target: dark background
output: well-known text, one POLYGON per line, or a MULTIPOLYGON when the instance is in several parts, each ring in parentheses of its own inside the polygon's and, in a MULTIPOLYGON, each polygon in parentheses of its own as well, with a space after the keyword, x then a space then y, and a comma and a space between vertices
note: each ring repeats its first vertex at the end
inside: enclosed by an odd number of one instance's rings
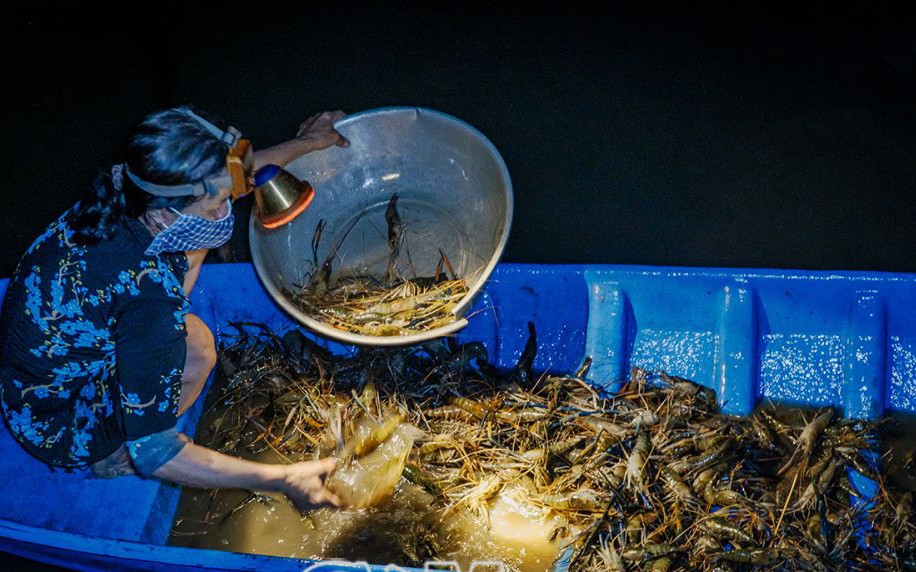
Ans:
MULTIPOLYGON (((481 8, 465 2, 431 6, 293 3, 222 4, 219 9, 196 4, 138 3, 108 10, 20 2, 3 17, 3 78, 0 91, 0 171, 2 178, 0 276, 8 276, 35 235, 82 194, 94 173, 118 159, 118 148, 132 124, 153 110, 191 102, 225 117, 261 148, 291 138, 300 122, 317 111, 339 109, 351 113, 394 104, 427 107, 459 117, 481 131, 500 151, 513 179, 516 209, 504 261, 916 272, 916 195, 916 26, 911 15, 871 3, 780 6, 772 3, 698 3, 680 7, 622 2, 598 10, 566 5, 562 8, 481 8)), ((245 232, 232 241, 232 258, 246 260, 245 232)), ((241 229, 251 206, 250 196, 235 206, 241 229)))

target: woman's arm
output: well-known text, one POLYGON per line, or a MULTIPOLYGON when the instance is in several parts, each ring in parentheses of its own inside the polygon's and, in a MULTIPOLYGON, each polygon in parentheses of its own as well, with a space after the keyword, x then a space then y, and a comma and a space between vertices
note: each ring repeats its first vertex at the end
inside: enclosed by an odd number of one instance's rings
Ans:
POLYGON ((190 296, 200 272, 202 264, 208 252, 208 249, 201 249, 197 250, 184 252, 188 260, 188 270, 185 274, 183 288, 186 296, 190 296))
POLYGON ((255 171, 267 164, 274 164, 282 167, 303 154, 335 145, 342 147, 348 147, 350 142, 334 129, 333 124, 346 116, 341 110, 331 112, 324 112, 311 116, 301 124, 295 138, 265 149, 254 151, 253 155, 255 171))
POLYGON ((324 505, 340 506, 340 500, 324 487, 324 478, 335 466, 335 459, 295 463, 286 465, 261 463, 226 455, 189 441, 178 454, 154 471, 153 476, 187 486, 198 488, 236 488, 240 489, 283 492, 302 511, 324 505))

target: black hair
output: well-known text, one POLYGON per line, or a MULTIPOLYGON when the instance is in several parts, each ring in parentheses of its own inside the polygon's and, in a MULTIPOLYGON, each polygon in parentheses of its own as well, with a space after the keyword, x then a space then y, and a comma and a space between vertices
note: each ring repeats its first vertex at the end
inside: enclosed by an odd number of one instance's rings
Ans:
MULTIPOLYGON (((222 129, 226 128, 225 122, 213 115, 190 106, 184 106, 154 112, 145 117, 131 132, 124 150, 124 161, 132 173, 143 180, 162 185, 173 185, 193 183, 218 174, 225 167, 226 145, 196 120, 181 110, 188 109, 222 129)), ((79 244, 90 245, 110 239, 122 217, 137 218, 149 209, 172 207, 179 210, 198 199, 192 196, 168 197, 156 196, 141 189, 132 182, 124 172, 117 182, 109 171, 97 175, 90 189, 69 213, 68 222, 74 233, 73 240, 79 244)))

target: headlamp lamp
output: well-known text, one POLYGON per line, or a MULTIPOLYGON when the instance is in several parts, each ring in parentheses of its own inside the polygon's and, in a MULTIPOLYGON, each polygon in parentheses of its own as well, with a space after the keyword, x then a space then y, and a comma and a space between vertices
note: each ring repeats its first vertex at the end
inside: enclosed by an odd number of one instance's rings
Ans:
POLYGON ((253 156, 249 140, 245 139, 238 139, 235 145, 230 148, 226 158, 227 170, 230 181, 232 197, 233 200, 243 197, 251 191, 251 182, 253 178, 253 169, 254 165, 253 156))

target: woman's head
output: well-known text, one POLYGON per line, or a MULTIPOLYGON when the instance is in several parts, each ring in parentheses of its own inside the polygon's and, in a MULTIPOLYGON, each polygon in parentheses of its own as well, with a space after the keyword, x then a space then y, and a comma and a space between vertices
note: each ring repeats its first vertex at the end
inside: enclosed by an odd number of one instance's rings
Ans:
MULTIPOLYGON (((185 110, 189 110, 222 129, 227 128, 221 120, 186 106, 152 113, 139 123, 130 135, 125 151, 125 164, 132 174, 144 181, 160 185, 172 185, 191 184, 219 174, 225 167, 227 145, 185 110)), ((136 218, 152 209, 181 209, 201 198, 188 195, 173 197, 158 196, 142 189, 128 177, 124 177, 125 215, 136 218)), ((219 189, 208 187, 208 192, 213 196, 219 189)))
POLYGON ((153 216, 157 224, 166 225, 174 218, 173 211, 187 211, 209 218, 222 216, 228 194, 225 189, 204 185, 206 191, 203 195, 163 196, 143 190, 126 172, 143 183, 170 186, 197 183, 220 174, 226 165, 227 143, 194 116, 201 117, 221 130, 227 127, 220 118, 189 106, 184 106, 151 113, 135 126, 128 138, 124 153, 124 175, 113 178, 108 172, 99 176, 89 193, 75 208, 70 217, 70 223, 77 241, 83 244, 91 244, 110 238, 119 219, 123 216, 134 218, 153 216))

